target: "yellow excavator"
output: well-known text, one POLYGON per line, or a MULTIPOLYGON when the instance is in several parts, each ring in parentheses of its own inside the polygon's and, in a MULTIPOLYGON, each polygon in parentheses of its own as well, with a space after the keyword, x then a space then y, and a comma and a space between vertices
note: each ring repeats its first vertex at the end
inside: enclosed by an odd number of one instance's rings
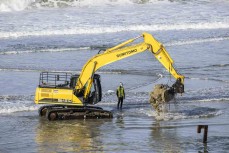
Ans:
POLYGON ((101 52, 89 59, 83 68, 80 74, 75 74, 59 72, 41 72, 40 77, 39 84, 36 90, 35 97, 35 104, 50 104, 47 106, 45 105, 39 108, 39 116, 45 116, 49 120, 65 119, 82 118, 112 118, 113 116, 112 112, 104 110, 99 107, 91 106, 101 101, 102 97, 102 89, 100 81, 100 75, 95 73, 98 69, 106 65, 117 61, 137 54, 149 50, 155 57, 166 69, 176 80, 176 88, 172 89, 174 93, 184 93, 184 76, 179 74, 175 69, 173 65, 174 62, 162 44, 155 39, 151 34, 147 33, 143 33, 141 36, 128 40, 118 45, 101 52), (139 43, 132 43, 141 38, 143 38, 143 42, 139 43))

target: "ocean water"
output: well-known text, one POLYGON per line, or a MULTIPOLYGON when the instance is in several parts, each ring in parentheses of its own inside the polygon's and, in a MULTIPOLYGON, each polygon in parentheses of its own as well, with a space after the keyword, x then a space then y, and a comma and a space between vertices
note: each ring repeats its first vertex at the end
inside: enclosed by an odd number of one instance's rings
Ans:
POLYGON ((228 152, 229 148, 229 48, 229 0, 223 0, 100 0, 0 0, 0 126, 0 153, 29 152, 156 152, 228 152), (176 100, 167 105, 164 113, 158 116, 149 103, 149 93, 153 88, 155 84, 162 83, 171 85, 175 81, 156 60, 151 53, 147 51, 137 55, 105 66, 98 71, 101 76, 103 95, 102 102, 96 104, 114 113, 114 119, 57 121, 51 122, 39 117, 37 111, 40 106, 33 103, 35 89, 39 82, 39 73, 43 71, 56 71, 76 73, 80 73, 83 66, 89 58, 97 54, 99 50, 111 47, 131 38, 137 37, 144 32, 150 33, 164 45, 174 61, 177 71, 185 76, 185 92, 182 96, 177 94, 176 100), (126 97, 122 111, 116 110, 117 100, 114 92, 121 80, 126 90, 126 97), (197 125, 208 125, 208 144, 202 144, 203 131, 197 135, 197 125))

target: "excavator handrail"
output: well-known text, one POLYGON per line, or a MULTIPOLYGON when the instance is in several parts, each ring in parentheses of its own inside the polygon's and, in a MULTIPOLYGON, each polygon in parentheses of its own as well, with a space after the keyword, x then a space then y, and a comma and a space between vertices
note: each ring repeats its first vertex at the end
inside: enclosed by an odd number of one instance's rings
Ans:
POLYGON ((147 33, 143 33, 141 36, 131 39, 128 40, 118 45, 113 47, 106 50, 102 53, 96 55, 88 60, 86 64, 84 66, 79 77, 75 87, 77 93, 84 89, 84 99, 85 97, 86 99, 90 92, 91 87, 93 80, 93 76, 96 71, 100 68, 106 65, 114 62, 134 55, 143 52, 147 50, 151 51, 155 57, 172 75, 175 79, 180 80, 181 83, 184 84, 184 76, 179 74, 175 69, 173 66, 173 61, 163 45, 154 38, 151 34, 147 33), (127 45, 133 42, 137 39, 138 39, 143 37, 144 41, 140 43, 128 46, 127 45), (88 85, 85 87, 86 83, 88 85))

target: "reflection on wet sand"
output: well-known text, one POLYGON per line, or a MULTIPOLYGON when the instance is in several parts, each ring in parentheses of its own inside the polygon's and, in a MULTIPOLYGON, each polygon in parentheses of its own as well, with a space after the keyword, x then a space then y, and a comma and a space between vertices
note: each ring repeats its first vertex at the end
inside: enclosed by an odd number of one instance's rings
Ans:
POLYGON ((197 152, 199 153, 208 153, 208 147, 206 143, 203 143, 202 149, 199 149, 201 150, 197 152))
POLYGON ((191 134, 192 136, 196 134, 195 132, 197 131, 189 129, 197 126, 191 125, 184 126, 176 125, 178 126, 170 125, 162 125, 165 123, 155 122, 157 123, 152 125, 151 140, 151 145, 156 152, 174 152, 172 153, 179 152, 193 152, 204 153, 208 152, 208 148, 209 150, 207 143, 203 143, 196 138, 187 135, 185 139, 182 136, 182 131, 186 131, 188 134, 188 130, 184 130, 184 128, 188 128, 193 134, 191 134))
POLYGON ((38 146, 38 152, 54 152, 58 150, 58 152, 70 152, 91 151, 96 151, 103 152, 103 143, 100 137, 102 133, 100 128, 105 122, 109 122, 111 120, 79 120, 59 121, 51 122, 47 121, 44 119, 40 119, 40 121, 36 129, 36 135, 35 140, 38 146))
POLYGON ((117 114, 117 117, 115 122, 117 126, 117 127, 121 128, 125 128, 125 126, 123 114, 117 114))
POLYGON ((151 143, 153 144, 151 144, 155 151, 164 152, 174 152, 172 153, 178 152, 182 152, 180 144, 181 144, 178 137, 177 138, 176 128, 171 128, 171 130, 170 131, 168 126, 168 128, 162 128, 160 124, 160 122, 156 122, 157 123, 152 125, 151 139, 152 137, 151 143))

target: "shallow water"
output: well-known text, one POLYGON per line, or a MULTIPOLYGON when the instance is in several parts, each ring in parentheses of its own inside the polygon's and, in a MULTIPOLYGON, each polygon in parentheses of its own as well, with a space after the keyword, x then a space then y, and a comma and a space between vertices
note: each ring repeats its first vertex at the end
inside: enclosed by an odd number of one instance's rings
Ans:
POLYGON ((50 0, 46 3, 33 0, 21 0, 20 4, 15 0, 6 1, 2 0, 0 4, 0 93, 0 152, 6 153, 13 152, 155 152, 227 152, 229 144, 229 106, 229 57, 229 17, 229 2, 225 0, 214 1, 210 0, 186 1, 165 1, 150 0, 142 4, 138 1, 130 0, 121 1, 99 0, 95 2, 90 0, 78 1, 70 1, 52 6, 54 1, 50 0), (135 37, 146 31, 154 35, 165 47, 174 60, 177 70, 185 77, 185 92, 182 96, 177 95, 176 100, 166 106, 167 111, 158 116, 149 104, 149 93, 155 84, 162 83, 171 84, 175 81, 156 60, 149 51, 106 66, 98 71, 101 76, 103 91, 103 100, 97 105, 114 113, 114 119, 57 121, 49 122, 43 118, 39 118, 37 112, 38 106, 33 103, 35 89, 38 84, 39 75, 40 71, 59 71, 75 73, 79 73, 85 62, 92 56, 97 54, 99 50, 111 47, 125 40, 135 37), (121 80, 126 90, 126 97, 122 112, 116 109, 117 100, 114 91, 121 80), (209 125, 208 141, 207 145, 202 143, 203 132, 197 135, 197 126, 201 124, 209 125))
MULTIPOLYGON (((178 106, 180 110, 177 112, 173 112, 166 115, 165 120, 161 120, 157 121, 154 114, 147 104, 141 104, 135 105, 125 104, 123 111, 119 112, 120 111, 113 110, 115 114, 113 119, 93 120, 82 120, 58 121, 50 122, 42 118, 38 117, 36 112, 31 111, 14 113, 10 115, 1 115, 1 125, 5 125, 1 128, 2 137, 1 138, 1 152, 15 152, 16 149, 20 152, 79 152, 83 151, 112 152, 137 152, 141 151, 148 152, 195 152, 207 150, 210 152, 226 152, 228 149, 228 130, 229 126, 227 121, 228 115, 228 102, 210 102, 202 103, 191 102, 183 108, 178 106), (209 125, 208 141, 207 145, 202 145, 202 133, 197 135, 196 130, 198 124, 205 124, 209 125), (3 138, 7 136, 7 140, 3 138)), ((111 105, 104 108, 110 109, 116 106, 111 105)))

